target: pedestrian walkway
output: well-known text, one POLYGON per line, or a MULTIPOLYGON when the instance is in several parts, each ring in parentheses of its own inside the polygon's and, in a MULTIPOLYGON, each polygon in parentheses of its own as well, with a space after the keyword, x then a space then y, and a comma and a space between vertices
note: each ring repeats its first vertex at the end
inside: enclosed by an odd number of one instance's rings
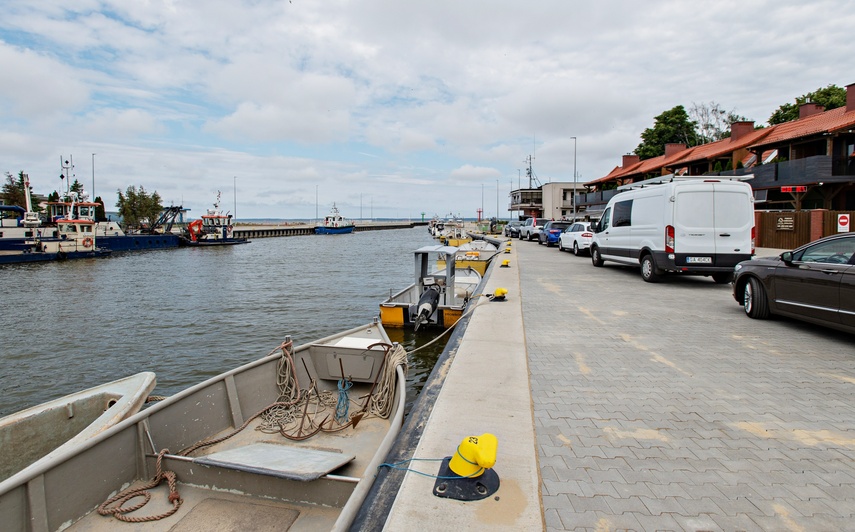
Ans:
POLYGON ((521 294, 531 378, 546 528, 559 530, 855 530, 855 349, 851 335, 784 319, 748 320, 731 295, 729 285, 717 285, 703 277, 670 278, 659 284, 643 283, 637 269, 608 265, 594 269, 588 257, 577 257, 541 246, 519 244, 521 294))

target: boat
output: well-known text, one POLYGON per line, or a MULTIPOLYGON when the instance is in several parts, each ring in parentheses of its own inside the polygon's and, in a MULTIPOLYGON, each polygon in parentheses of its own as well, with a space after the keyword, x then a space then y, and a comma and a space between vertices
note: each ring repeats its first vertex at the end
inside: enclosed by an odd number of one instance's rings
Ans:
POLYGON ((453 219, 449 219, 443 224, 443 228, 438 234, 438 238, 442 244, 447 246, 458 247, 473 240, 464 228, 464 224, 463 220, 453 219))
POLYGON ((448 257, 455 257, 458 247, 434 245, 420 248, 414 251, 415 265, 415 282, 406 288, 392 295, 380 304, 380 313, 382 325, 392 327, 413 327, 416 331, 422 326, 434 326, 448 329, 453 326, 462 315, 481 281, 482 277, 474 268, 456 268, 456 261, 448 261, 448 257), (438 260, 446 260, 445 268, 437 269, 435 265, 438 260))
POLYGON ((315 226, 315 234, 344 234, 353 233, 355 226, 353 222, 344 218, 340 213, 334 202, 329 214, 324 219, 323 224, 315 226))
POLYGON ((221 192, 218 191, 216 200, 212 209, 208 209, 201 219, 192 221, 188 224, 186 234, 180 236, 180 245, 194 247, 225 246, 250 243, 248 239, 234 237, 234 228, 232 222, 232 214, 224 213, 220 208, 221 192))
POLYGON ((404 414, 406 353, 401 345, 391 343, 383 327, 377 321, 295 348, 290 337, 264 357, 221 374, 164 399, 94 437, 73 453, 40 465, 23 476, 0 483, 0 520, 5 530, 107 530, 112 531, 211 530, 346 530, 361 506, 401 426, 404 414))
POLYGON ((73 452, 87 441, 139 411, 155 386, 155 374, 148 371, 131 376, 56 399, 0 418, 0 446, 3 450, 3 459, 0 463, 0 481, 23 474, 55 459, 73 452))
POLYGON ((43 230, 37 214, 32 209, 29 180, 25 173, 25 194, 27 207, 23 223, 24 228, 28 229, 31 236, 0 251, 0 264, 39 262, 68 259, 102 257, 110 254, 110 250, 99 247, 96 242, 94 214, 96 203, 87 202, 89 196, 84 193, 69 192, 70 208, 67 213, 55 220, 56 227, 54 231, 43 230))
MULTIPOLYGON (((482 240, 473 240, 457 247, 455 255, 455 261, 456 269, 463 269, 470 268, 475 270, 483 277, 490 262, 499 252, 497 247, 492 243, 482 240)), ((446 261, 444 257, 437 260, 437 269, 443 269, 446 265, 446 261)))

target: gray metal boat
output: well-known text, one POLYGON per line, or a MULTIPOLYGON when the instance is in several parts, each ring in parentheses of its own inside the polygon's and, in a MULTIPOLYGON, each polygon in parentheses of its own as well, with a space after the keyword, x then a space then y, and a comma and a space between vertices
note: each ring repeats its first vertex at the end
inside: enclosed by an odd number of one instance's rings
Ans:
POLYGON ((406 354, 401 346, 391 343, 380 323, 376 322, 294 348, 289 338, 265 357, 200 383, 144 410, 87 441, 72 454, 42 464, 0 484, 0 521, 6 531, 99 530, 345 530, 351 524, 400 428, 404 411, 406 354))

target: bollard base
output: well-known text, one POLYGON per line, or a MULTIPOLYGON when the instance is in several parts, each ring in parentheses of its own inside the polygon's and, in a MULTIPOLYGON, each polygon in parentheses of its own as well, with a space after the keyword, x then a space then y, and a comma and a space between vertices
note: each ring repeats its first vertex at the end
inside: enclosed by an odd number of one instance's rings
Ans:
POLYGON ((438 497, 446 498, 463 501, 472 501, 484 499, 495 493, 499 488, 500 482, 498 474, 491 468, 485 469, 479 477, 460 477, 450 470, 449 463, 452 457, 445 457, 442 462, 438 474, 440 478, 436 479, 433 494, 438 497))

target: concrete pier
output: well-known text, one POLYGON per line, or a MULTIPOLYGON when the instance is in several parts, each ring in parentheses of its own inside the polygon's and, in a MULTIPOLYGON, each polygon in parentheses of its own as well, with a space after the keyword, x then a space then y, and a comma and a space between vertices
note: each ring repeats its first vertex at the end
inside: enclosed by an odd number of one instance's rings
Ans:
POLYGON ((850 335, 788 319, 750 320, 731 296, 729 285, 717 285, 705 277, 671 277, 656 285, 643 282, 637 269, 611 265, 594 269, 589 257, 578 257, 533 243, 513 241, 511 254, 499 254, 495 261, 510 259, 510 268, 491 268, 485 294, 500 286, 509 289, 507 301, 478 303, 450 363, 443 370, 447 377, 420 440, 411 469, 436 475, 438 463, 420 461, 450 456, 464 437, 490 431, 499 438, 496 467, 502 485, 494 496, 480 501, 460 502, 433 496, 434 479, 410 471, 406 475, 384 526, 387 531, 418 526, 434 530, 855 530, 855 349, 850 335))
MULTIPOLYGON (((247 225, 237 225, 234 229, 234 238, 240 238, 255 239, 262 238, 296 236, 315 234, 315 224, 303 223, 293 224, 273 225, 269 224, 247 225)), ((410 221, 390 222, 360 222, 355 223, 354 232, 374 231, 378 230, 411 228, 420 225, 427 225, 427 222, 414 222, 410 221)))

